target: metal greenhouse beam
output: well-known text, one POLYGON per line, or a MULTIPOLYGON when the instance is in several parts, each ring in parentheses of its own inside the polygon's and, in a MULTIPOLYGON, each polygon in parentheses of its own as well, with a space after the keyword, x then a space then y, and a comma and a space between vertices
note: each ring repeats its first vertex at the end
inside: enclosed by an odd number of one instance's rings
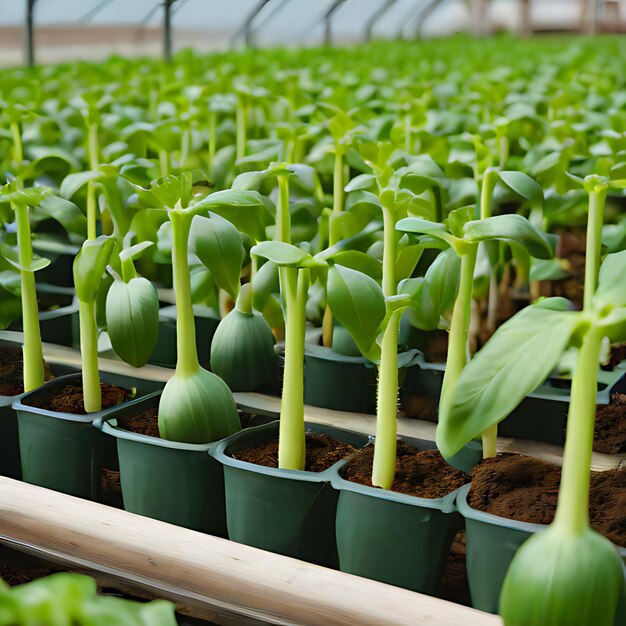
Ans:
POLYGON ((445 0, 432 0, 417 14, 417 24, 414 33, 414 37, 417 38, 421 37, 422 33, 422 29, 424 25, 429 18, 435 11, 439 7, 447 1, 445 0))
POLYGON ((291 0, 280 0, 266 16, 259 23, 254 25, 252 29, 252 34, 253 40, 269 22, 276 18, 279 13, 289 4, 290 4, 291 0))
POLYGON ((395 39, 403 39, 405 35, 406 29, 410 24, 412 24, 416 17, 419 15, 423 0, 417 0, 417 5, 413 5, 409 13, 404 13, 398 29, 397 28, 395 39))
POLYGON ((261 12, 272 0, 259 0, 252 10, 247 15, 242 25, 235 31, 230 40, 230 46, 233 47, 238 39, 243 36, 246 47, 252 47, 254 42, 253 39, 253 24, 256 18, 261 12))
POLYGON ((345 0, 334 0, 333 4, 330 7, 325 14, 323 18, 324 22, 324 45, 328 46, 332 45, 332 21, 333 17, 338 9, 347 1, 345 0))
POLYGON ((373 29, 376 24, 397 2, 399 0, 385 0, 385 2, 370 16, 366 22, 364 30, 364 38, 366 42, 372 41, 373 29))
POLYGON ((172 54, 172 39, 171 16, 171 7, 176 0, 163 0, 163 54, 166 62, 171 62, 172 54))
POLYGON ((101 0, 98 4, 83 15, 79 18, 78 23, 87 23, 91 21, 99 13, 105 8, 115 0, 101 0))
POLYGON ((27 0, 26 9, 26 22, 25 26, 26 42, 26 60, 29 67, 33 67, 35 63, 34 38, 34 7, 37 0, 27 0))

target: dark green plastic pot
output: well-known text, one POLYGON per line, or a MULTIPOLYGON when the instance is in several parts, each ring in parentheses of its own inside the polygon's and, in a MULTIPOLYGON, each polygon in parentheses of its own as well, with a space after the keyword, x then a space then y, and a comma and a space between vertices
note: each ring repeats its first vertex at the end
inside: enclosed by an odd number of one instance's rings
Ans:
MULTIPOLYGON (((22 478, 26 482, 83 498, 98 500, 100 496, 100 480, 103 467, 113 468, 117 466, 117 456, 114 442, 92 427, 94 419, 113 416, 130 403, 135 403, 136 399, 99 412, 86 415, 77 415, 38 408, 32 404, 37 398, 69 383, 81 384, 81 374, 73 374, 50 381, 40 388, 18 398, 13 404, 13 409, 17 412, 21 460, 22 478)), ((101 373, 101 381, 129 389, 135 389, 138 398, 163 387, 163 382, 148 381, 117 374, 101 373)))
MULTIPOLYGON (((376 414, 377 366, 363 356, 347 356, 336 352, 332 349, 318 345, 308 344, 305 346, 304 369, 304 402, 309 405, 336 410, 372 414, 376 414), (337 380, 342 383, 337 386, 337 380)), ((405 368, 411 367, 419 353, 415 349, 398 354, 398 362, 400 385, 404 384, 405 368)))
POLYGON ((304 360, 304 402, 309 405, 336 410, 363 413, 375 413, 376 403, 377 368, 375 364, 361 356, 346 356, 338 353, 331 349, 318 345, 306 345, 304 360), (335 383, 341 381, 340 386, 335 383))
MULTIPOLYGON (((473 608, 494 614, 498 612, 501 589, 509 567, 519 547, 533 534, 547 528, 543 525, 516 521, 480 511, 469 506, 466 498, 472 485, 466 485, 459 490, 457 501, 458 509, 465 519, 466 533, 467 574, 473 608)), ((626 622, 626 594, 622 593, 614 626, 623 626, 626 622)), ((626 548, 617 548, 625 564, 625 590, 626 588, 626 548)), ((584 571, 579 574, 584 577, 584 571)))
MULTIPOLYGON (((336 521, 337 544, 341 571, 431 595, 438 593, 443 572, 448 560, 450 548, 455 533, 463 527, 463 520, 455 506, 456 490, 442 498, 434 499, 421 498, 350 482, 341 477, 341 470, 344 463, 336 471, 331 483, 339 492, 336 521)), ((419 450, 435 449, 435 443, 428 441, 402 438, 419 450)))
MULTIPOLYGON (((149 363, 165 367, 175 367, 177 358, 176 327, 176 305, 169 305, 159 309, 159 335, 156 346, 150 358, 149 363)), ((196 343, 200 364, 210 370, 210 352, 212 339, 220 320, 213 310, 201 305, 193 305, 196 334, 196 343)))
MULTIPOLYGON (((37 290, 40 298, 52 304, 58 304, 57 308, 41 311, 39 317, 41 337, 42 341, 67 346, 78 345, 78 303, 75 298, 74 288, 42 284, 37 284, 37 290)), ((10 326, 10 331, 22 332, 22 320, 18 320, 10 326)))
POLYGON ((94 426, 116 441, 119 459, 120 475, 124 507, 127 511, 222 537, 226 537, 226 520, 223 471, 222 465, 208 454, 208 450, 217 444, 194 445, 175 442, 131 432, 120 428, 117 421, 119 417, 135 415, 159 406, 160 392, 156 392, 122 409, 113 416, 95 419, 94 426))
MULTIPOLYGON (((558 445, 564 445, 570 397, 570 388, 565 382, 555 378, 550 378, 534 392, 528 395, 514 411, 498 425, 498 436, 528 439, 558 445)), ((419 415, 423 419, 436 420, 436 412, 446 365, 426 362, 422 354, 416 358, 416 364, 407 369, 405 384, 401 392, 401 403, 408 408, 414 403, 416 397, 432 399, 430 415, 419 415)), ((611 371, 598 370, 598 389, 596 405, 608 405, 613 394, 626 392, 626 362, 623 362, 611 371)))
MULTIPOLYGON (((328 567, 336 567, 338 563, 334 526, 338 493, 329 485, 334 473, 333 467, 319 473, 269 468, 234 459, 232 455, 257 443, 261 443, 277 438, 279 422, 275 421, 268 424, 246 429, 223 440, 209 453, 224 466, 228 536, 230 540, 328 567)), ((366 436, 345 430, 317 424, 306 424, 309 432, 322 433, 358 448, 367 442, 366 436)))

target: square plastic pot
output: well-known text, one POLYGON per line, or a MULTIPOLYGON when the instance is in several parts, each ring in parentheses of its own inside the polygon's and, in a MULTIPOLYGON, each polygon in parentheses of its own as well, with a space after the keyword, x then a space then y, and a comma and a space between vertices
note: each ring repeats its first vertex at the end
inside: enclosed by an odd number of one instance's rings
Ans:
MULTIPOLYGON (((472 485, 466 485, 459 490, 457 501, 458 509, 465 519, 467 555, 467 574, 473 608, 494 614, 498 612, 500 593, 509 567, 519 547, 534 533, 545 529, 544 525, 522 522, 501 517, 480 511, 471 507, 466 499, 472 485)), ((622 593, 614 626, 623 626, 626 622, 626 593, 622 593)), ((624 562, 625 584, 626 590, 626 548, 616 547, 624 562)), ((579 573, 584 576, 584 572, 579 573)))
MULTIPOLYGON (((498 425, 498 436, 528 439, 558 445, 564 445, 570 397, 569 382, 554 378, 550 378, 534 392, 528 395, 514 411, 498 425)), ((416 396, 433 398, 433 419, 437 419, 434 408, 438 405, 446 365, 426 362, 423 355, 418 355, 415 365, 408 368, 404 387, 401 393, 401 402, 408 403, 416 396)), ((598 370, 598 389, 596 405, 608 405, 613 394, 626 392, 626 362, 622 362, 612 371, 598 370)))
MULTIPOLYGON (((336 521, 337 544, 341 571, 431 595, 438 593, 442 575, 448 559, 451 544, 456 532, 463 528, 463 520, 455 507, 456 490, 442 498, 432 499, 422 498, 347 481, 340 475, 345 462, 335 468, 332 484, 339 493, 336 521)), ((435 448, 434 442, 407 438, 401 438, 419 450, 430 450, 435 448)))
MULTIPOLYGON (((81 415, 52 411, 32 406, 35 400, 69 383, 81 384, 81 374, 73 374, 50 381, 40 388, 21 396, 13 402, 13 409, 17 412, 22 479, 26 482, 87 499, 98 500, 100 496, 100 480, 103 467, 113 468, 117 466, 117 455, 114 442, 92 427, 92 422, 96 419, 112 416, 130 403, 138 402, 134 399, 96 413, 81 415)), ((135 389, 138 398, 163 387, 163 383, 143 380, 118 374, 101 373, 101 381, 129 389, 135 389)))
MULTIPOLYGON (((228 536, 234 541, 328 567, 337 567, 338 563, 335 534, 335 518, 338 493, 329 484, 335 472, 332 467, 323 472, 297 471, 266 467, 234 459, 232 455, 243 449, 275 439, 278 435, 279 423, 275 422, 243 430, 225 439, 208 452, 224 466, 228 536)), ((368 443, 366 436, 346 430, 318 424, 306 424, 310 432, 325 434, 358 448, 368 443)))
POLYGON ((127 511, 221 537, 226 537, 226 516, 223 467, 207 452, 217 444, 195 445, 175 442, 127 431, 118 426, 118 418, 140 414, 147 410, 158 407, 161 392, 157 392, 119 410, 115 415, 96 419, 93 425, 116 443, 119 460, 120 476, 124 507, 127 511))
MULTIPOLYGON (((21 479, 22 475, 21 468, 17 413, 11 405, 24 394, 17 396, 0 396, 0 475, 16 479, 21 479)), ((51 364, 50 367, 53 375, 57 377, 74 373, 78 370, 72 366, 57 364, 51 364)))
MULTIPOLYGON (((175 367, 177 358, 176 327, 176 305, 169 305, 159 309, 159 334, 156 346, 150 358, 149 363, 165 367, 175 367)), ((212 340, 220 320, 213 310, 201 305, 193 305, 196 334, 196 343, 200 364, 206 368, 210 368, 210 353, 212 340)))
MULTIPOLYGON (((78 303, 75 297, 74 289, 70 287, 62 287, 44 284, 37 284, 37 291, 39 295, 53 301, 57 299, 62 304, 56 308, 48 310, 40 311, 39 316, 40 329, 42 341, 67 346, 78 345, 78 303)), ((18 320, 9 327, 13 331, 22 331, 22 320, 18 320)))

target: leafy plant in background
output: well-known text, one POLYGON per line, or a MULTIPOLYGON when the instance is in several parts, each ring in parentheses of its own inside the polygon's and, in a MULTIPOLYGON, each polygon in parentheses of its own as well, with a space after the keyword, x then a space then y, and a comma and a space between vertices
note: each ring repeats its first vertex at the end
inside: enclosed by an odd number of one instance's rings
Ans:
MULTIPOLYGON (((450 213, 445 223, 434 222, 415 217, 409 217, 399 222, 397 228, 402 231, 441 241, 445 246, 449 246, 460 259, 458 290, 455 296, 451 320, 448 353, 440 400, 437 434, 438 446, 445 458, 451 456, 446 448, 439 446, 440 439, 445 442, 443 433, 449 428, 449 414, 450 400, 468 360, 468 342, 474 274, 479 244, 483 242, 513 242, 523 247, 533 256, 540 258, 551 258, 555 241, 531 225, 526 218, 516 214, 511 215, 491 216, 491 197, 498 175, 510 187, 527 196, 536 193, 536 184, 522 173, 512 172, 493 173, 488 172, 482 186, 480 219, 474 220, 475 211, 473 206, 456 209, 450 213)), ((435 294, 434 320, 449 307, 451 291, 441 284, 450 278, 440 271, 433 271, 426 280, 415 284, 413 296, 418 307, 426 300, 432 302, 435 294)), ((496 455, 496 429, 483 432, 483 454, 485 458, 496 455)), ((444 266, 456 271, 454 263, 444 266)), ((442 261, 450 262, 450 257, 443 257, 442 261)), ((409 283, 407 291, 413 287, 409 283)))
POLYGON ((92 578, 77 574, 60 573, 10 588, 0 580, 0 626, 35 626, 41 624, 53 624, 57 626, 103 626, 114 623, 120 626, 175 626, 177 622, 174 614, 175 606, 169 602, 157 600, 146 603, 132 601, 116 597, 96 595, 96 583, 92 578))

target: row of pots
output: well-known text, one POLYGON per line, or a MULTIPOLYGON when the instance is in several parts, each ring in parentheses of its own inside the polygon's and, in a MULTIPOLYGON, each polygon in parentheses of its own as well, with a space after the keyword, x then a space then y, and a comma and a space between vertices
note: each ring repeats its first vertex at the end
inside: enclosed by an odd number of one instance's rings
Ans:
MULTIPOLYGON (((319 473, 268 468, 233 458, 241 450, 277 437, 278 421, 247 428, 224 440, 206 445, 181 444, 127 431, 118 426, 118 419, 158 407, 160 392, 151 392, 150 387, 160 385, 118 376, 102 376, 106 382, 134 388, 143 396, 95 415, 81 416, 50 412, 32 406, 34 398, 68 382, 78 382, 78 375, 58 379, 16 401, 24 478, 28 482, 97 500, 101 467, 119 468, 124 504, 126 510, 286 555, 436 596, 455 533, 466 526, 468 579, 474 607, 496 613, 502 580, 517 549, 532 534, 543 526, 504 519, 472 509, 467 503, 468 485, 439 499, 426 499, 377 489, 344 480, 340 473, 346 459, 319 473)), ((310 423, 307 428, 360 448, 370 441, 364 434, 310 423)), ((479 450, 469 448, 455 464, 468 469, 480 458, 479 450)), ((433 449, 434 442, 407 440, 417 449, 433 449)), ((626 601, 623 597, 616 625, 626 619, 626 601)), ((626 564, 626 549, 619 550, 626 564)))

